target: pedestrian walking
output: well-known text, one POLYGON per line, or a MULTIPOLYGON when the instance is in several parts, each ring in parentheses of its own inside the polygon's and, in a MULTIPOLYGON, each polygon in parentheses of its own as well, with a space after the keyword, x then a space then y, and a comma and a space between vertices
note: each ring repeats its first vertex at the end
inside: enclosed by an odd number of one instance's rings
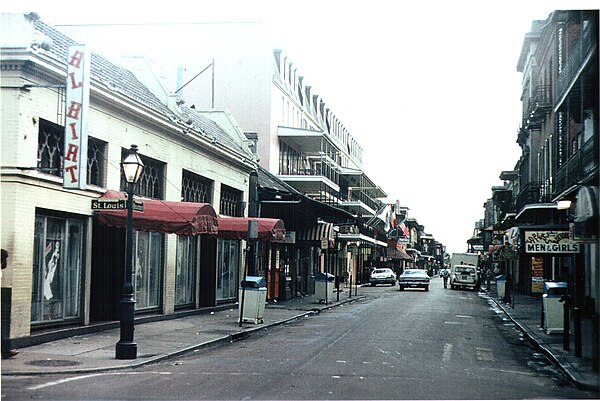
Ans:
MULTIPOLYGON (((10 340, 4 336, 4 332, 2 332, 1 341, 1 349, 2 359, 6 359, 11 358, 17 355, 19 351, 10 348, 10 340)), ((7 266, 8 251, 1 249, 1 269, 4 270, 7 266)), ((0 270, 0 280, 2 275, 0 270)))
POLYGON ((444 269, 443 274, 443 278, 444 288, 447 288, 447 284, 449 276, 449 274, 448 269, 444 269))

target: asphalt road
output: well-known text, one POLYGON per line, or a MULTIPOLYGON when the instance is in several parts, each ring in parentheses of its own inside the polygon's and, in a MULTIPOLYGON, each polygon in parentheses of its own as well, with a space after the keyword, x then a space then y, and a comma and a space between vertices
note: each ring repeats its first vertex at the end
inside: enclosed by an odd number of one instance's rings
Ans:
POLYGON ((580 391, 566 384, 557 370, 525 343, 516 329, 483 295, 476 292, 444 290, 439 278, 434 278, 429 293, 419 289, 400 292, 397 286, 361 287, 358 293, 369 296, 363 301, 331 309, 318 315, 268 329, 266 333, 224 346, 197 352, 169 361, 133 370, 80 375, 66 375, 2 378, 2 400, 52 400, 119 399, 123 400, 252 399, 521 399, 593 398, 591 394, 580 391))

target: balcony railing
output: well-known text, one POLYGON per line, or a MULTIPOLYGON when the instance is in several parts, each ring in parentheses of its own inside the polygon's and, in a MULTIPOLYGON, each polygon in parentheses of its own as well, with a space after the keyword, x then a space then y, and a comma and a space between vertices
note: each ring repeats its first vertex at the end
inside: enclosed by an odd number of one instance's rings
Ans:
POLYGON ((573 49, 566 57, 567 61, 563 71, 559 74, 556 86, 556 101, 560 102, 581 68, 588 56, 597 45, 597 39, 595 35, 596 30, 594 24, 589 24, 584 31, 582 35, 573 47, 573 49))
POLYGON ((338 166, 328 155, 321 153, 316 154, 300 153, 302 154, 286 155, 280 155, 280 168, 279 175, 318 176, 324 176, 337 184, 339 180, 338 166))
POLYGON ((365 205, 369 208, 376 211, 379 207, 378 201, 367 194, 363 191, 360 190, 350 191, 346 188, 346 189, 340 191, 340 198, 349 203, 354 202, 359 202, 365 205))
POLYGON ((539 128, 545 117, 552 107, 552 89, 550 85, 540 85, 535 88, 531 98, 529 99, 528 104, 527 128, 539 128))
POLYGON ((516 210, 521 210, 525 205, 532 204, 540 203, 540 191, 541 187, 538 182, 532 182, 534 183, 529 183, 523 186, 516 199, 516 210))
POLYGON ((573 185, 577 184, 586 178, 589 174, 598 169, 598 140, 596 136, 593 136, 569 159, 559 168, 556 174, 555 195, 559 194, 566 189, 573 185))

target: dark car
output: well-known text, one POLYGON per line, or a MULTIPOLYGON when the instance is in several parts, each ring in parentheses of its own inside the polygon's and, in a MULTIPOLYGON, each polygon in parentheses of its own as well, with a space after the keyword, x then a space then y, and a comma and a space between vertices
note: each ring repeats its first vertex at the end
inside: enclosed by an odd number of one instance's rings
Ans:
POLYGON ((398 277, 399 288, 400 292, 406 288, 423 288, 427 291, 429 291, 430 278, 425 270, 417 269, 407 269, 398 277))

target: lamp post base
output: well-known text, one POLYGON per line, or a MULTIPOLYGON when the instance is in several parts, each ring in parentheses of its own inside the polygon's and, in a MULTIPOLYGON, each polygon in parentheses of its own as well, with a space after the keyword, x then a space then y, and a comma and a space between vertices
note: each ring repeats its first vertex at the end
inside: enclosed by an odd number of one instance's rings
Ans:
POLYGON ((124 359, 137 359, 137 342, 121 342, 121 341, 116 344, 116 349, 115 358, 123 360, 124 359))

